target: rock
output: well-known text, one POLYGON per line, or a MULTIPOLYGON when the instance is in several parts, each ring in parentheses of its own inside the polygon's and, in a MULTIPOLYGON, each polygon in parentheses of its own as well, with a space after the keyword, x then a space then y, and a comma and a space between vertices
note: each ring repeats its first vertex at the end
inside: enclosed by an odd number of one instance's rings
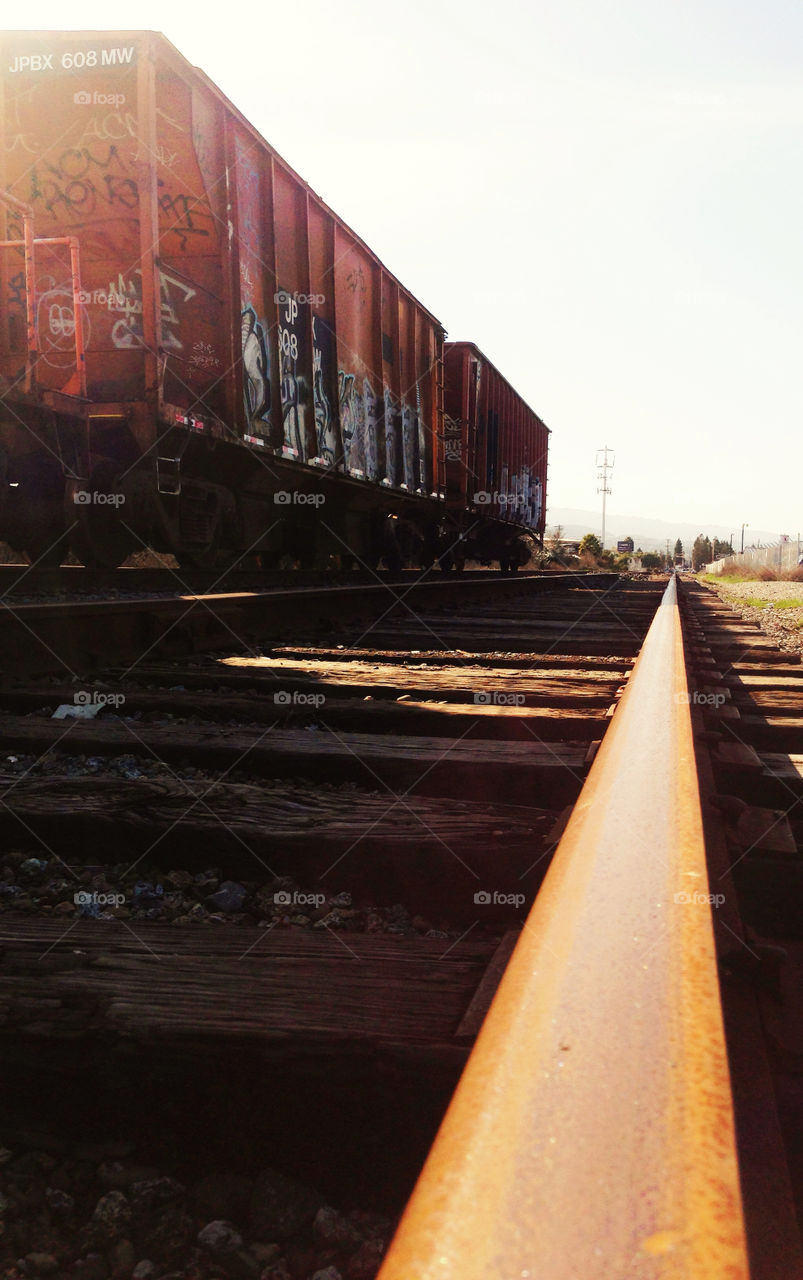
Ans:
POLYGON ((207 898, 208 907, 213 910, 229 912, 235 912, 240 910, 247 896, 247 890, 240 884, 230 881, 224 881, 218 890, 207 898))
POLYGON ((47 1275, 59 1269, 59 1263, 56 1257, 52 1254, 40 1252, 33 1252, 26 1255, 25 1260, 31 1269, 38 1275, 47 1275))
POLYGON ((271 1240, 287 1238, 310 1224, 323 1204, 321 1197, 311 1189, 271 1169, 266 1169, 259 1175, 252 1194, 250 1218, 253 1233, 258 1237, 271 1240))
POLYGON ((9 1161, 13 1159, 13 1154, 10 1149, 3 1147, 0 1150, 0 1166, 7 1164, 9 1161))
POLYGON ((163 889, 162 885, 154 885, 149 882, 137 882, 134 887, 133 894, 135 905, 148 908, 160 905, 163 894, 163 889))
POLYGON ((252 1180, 238 1175, 223 1172, 210 1174, 192 1188, 193 1197, 211 1218, 238 1221, 244 1220, 247 1215, 252 1189, 252 1180))
POLYGON ((133 1243, 128 1239, 122 1239, 116 1243, 112 1250, 107 1254, 107 1259, 111 1268, 112 1277, 127 1277, 131 1276, 136 1260, 136 1253, 133 1243))
POLYGON ((109 1269, 103 1256, 98 1253, 89 1253, 83 1258, 76 1261, 70 1273, 72 1280, 107 1280, 109 1269))
POLYGON ((317 1271, 311 1276, 310 1280, 343 1280, 342 1273, 334 1266, 330 1266, 317 1271))
POLYGON ((177 888, 186 888, 192 884, 194 879, 192 874, 186 870, 178 869, 169 872, 165 878, 170 884, 177 888))
POLYGON ((379 1238, 366 1240, 351 1257, 346 1267, 345 1274, 345 1280, 374 1280, 380 1267, 386 1248, 385 1241, 379 1238))
POLYGON ((219 876, 216 870, 212 869, 196 874, 193 879, 194 886, 197 893, 204 895, 214 892, 219 886, 219 876))
POLYGON ((157 1207, 179 1199, 186 1194, 186 1189, 183 1184, 172 1178, 165 1176, 156 1176, 134 1181, 131 1186, 129 1191, 133 1213, 137 1215, 147 1212, 157 1207))
POLYGON ((125 1195, 120 1190, 112 1190, 98 1201, 87 1229, 87 1234, 92 1243, 110 1245, 126 1235, 132 1218, 131 1206, 125 1195))
POLYGON ((21 865, 19 869, 21 874, 28 876, 34 876, 47 869, 47 861, 34 858, 27 858, 21 865))
POLYGON ((132 1272, 132 1280, 153 1280, 157 1273, 157 1269, 153 1262, 148 1259, 142 1259, 134 1268, 132 1272))
POLYGON ((334 1246, 349 1245, 355 1248, 361 1241, 362 1237, 353 1225, 333 1208, 329 1206, 324 1206, 319 1209, 313 1224, 313 1232, 316 1238, 325 1244, 334 1246))
POLYGON ((243 1247, 243 1237, 232 1223, 222 1220, 214 1220, 206 1225, 198 1234, 197 1242, 215 1256, 219 1257, 234 1253, 243 1247))
POLYGON ((75 1205, 73 1197, 67 1192, 59 1188, 49 1186, 45 1190, 45 1200, 48 1207, 52 1214, 59 1216, 67 1216, 73 1212, 75 1205))
POLYGON ((293 1280, 293 1276, 284 1262, 280 1261, 268 1265, 261 1273, 260 1280, 293 1280))
POLYGON ((197 1221, 192 1217, 177 1203, 160 1210, 156 1224, 142 1239, 143 1250, 163 1264, 180 1266, 185 1260, 187 1251, 197 1233, 197 1221))
POLYGON ((268 1243, 254 1242, 249 1247, 251 1254, 258 1263, 263 1266, 276 1261, 281 1253, 281 1247, 275 1243, 268 1243))
POLYGON ((74 902, 66 901, 60 903, 53 908, 53 913, 62 916, 70 915, 74 914, 76 910, 76 906, 74 902))

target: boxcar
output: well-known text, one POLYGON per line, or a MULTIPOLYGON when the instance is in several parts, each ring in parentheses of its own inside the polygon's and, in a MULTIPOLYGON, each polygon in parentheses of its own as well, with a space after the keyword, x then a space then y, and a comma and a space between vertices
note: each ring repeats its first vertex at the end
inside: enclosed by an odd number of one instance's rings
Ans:
MULTIPOLYGON (((136 32, 13 33, 3 38, 0 116, 3 138, 0 206, 5 217, 0 274, 0 537, 43 561, 60 559, 67 535, 83 562, 113 566, 144 543, 176 554, 182 563, 206 565, 258 552, 269 562, 286 551, 303 564, 328 551, 393 564, 403 553, 431 561, 445 507, 438 444, 442 434, 443 328, 268 144, 202 72, 192 67, 161 34, 136 32)), ((516 445, 507 465, 525 483, 516 445)))
POLYGON ((451 554, 459 563, 469 557, 488 562, 498 559, 502 567, 514 570, 526 561, 535 545, 543 542, 549 429, 475 344, 469 342, 451 342, 445 344, 444 443, 447 501, 451 554))

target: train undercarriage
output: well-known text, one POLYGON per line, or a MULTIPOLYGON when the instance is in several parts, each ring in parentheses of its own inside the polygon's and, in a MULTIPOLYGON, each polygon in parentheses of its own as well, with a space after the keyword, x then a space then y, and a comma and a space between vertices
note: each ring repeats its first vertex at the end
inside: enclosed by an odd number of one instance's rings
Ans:
POLYGON ((158 437, 117 410, 86 414, 5 398, 0 426, 0 539, 41 567, 60 564, 70 551, 85 566, 114 569, 135 552, 147 550, 173 555, 186 568, 274 567, 287 562, 303 567, 431 568, 461 572, 467 562, 498 563, 503 572, 516 572, 537 545, 534 535, 519 526, 447 507, 443 499, 367 483, 334 470, 295 463, 232 439, 199 434, 188 426, 163 426, 158 437))

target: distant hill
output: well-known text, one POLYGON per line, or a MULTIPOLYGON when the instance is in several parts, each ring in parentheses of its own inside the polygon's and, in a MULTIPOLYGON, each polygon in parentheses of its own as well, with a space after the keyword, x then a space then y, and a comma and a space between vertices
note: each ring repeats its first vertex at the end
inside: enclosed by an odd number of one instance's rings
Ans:
MULTIPOLYGON (((622 516, 610 511, 606 514, 606 544, 609 549, 619 540, 632 536, 636 547, 646 551, 664 550, 669 539, 671 552, 678 537, 682 540, 685 553, 689 553, 696 537, 701 534, 727 541, 732 535, 734 549, 739 550, 741 528, 683 522, 676 523, 642 516, 622 516)), ((562 538, 577 539, 590 532, 601 535, 601 512, 581 509, 559 508, 547 508, 547 535, 559 523, 562 527, 562 538)), ((779 533, 745 529, 745 546, 761 543, 765 545, 778 542, 779 533)))

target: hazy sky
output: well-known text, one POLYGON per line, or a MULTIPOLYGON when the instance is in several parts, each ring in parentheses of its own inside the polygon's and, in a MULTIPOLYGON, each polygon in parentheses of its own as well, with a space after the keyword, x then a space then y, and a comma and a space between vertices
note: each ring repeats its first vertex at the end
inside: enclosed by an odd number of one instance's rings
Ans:
MULTIPOLYGON (((416 0, 397 6, 350 0, 207 6, 138 0, 135 26, 162 31, 188 59, 206 72, 275 147, 445 325, 450 337, 475 340, 552 428, 548 507, 597 507, 595 450, 606 443, 617 449, 611 512, 773 530, 795 534, 803 527, 803 391, 800 378, 803 299, 803 5, 797 0, 532 0, 528 3, 416 0)), ((71 28, 109 30, 120 10, 92 0, 70 5, 71 28)), ((64 30, 64 4, 39 0, 37 27, 64 30)))

